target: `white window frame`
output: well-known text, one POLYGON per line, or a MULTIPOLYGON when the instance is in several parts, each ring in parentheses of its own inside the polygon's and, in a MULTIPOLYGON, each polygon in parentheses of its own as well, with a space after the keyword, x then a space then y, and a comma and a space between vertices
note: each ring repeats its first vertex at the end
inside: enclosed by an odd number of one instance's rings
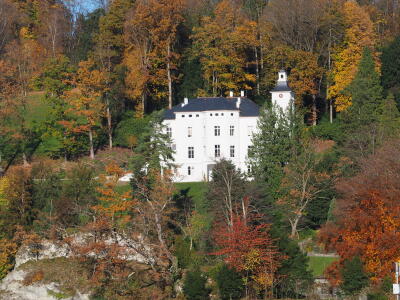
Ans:
POLYGON ((234 125, 230 125, 230 136, 234 136, 235 130, 235 126, 234 125))
POLYGON ((188 127, 188 137, 192 137, 193 131, 192 127, 188 127))
POLYGON ((220 136, 221 131, 220 126, 216 125, 218 126, 214 126, 214 136, 220 136))
POLYGON ((193 159, 194 157, 194 147, 188 147, 188 157, 189 159, 193 159))
POLYGON ((215 145, 214 148, 214 152, 215 158, 217 158, 221 157, 221 149, 220 145, 215 145))
POLYGON ((166 130, 167 135, 170 137, 172 137, 172 128, 171 127, 167 127, 166 130))

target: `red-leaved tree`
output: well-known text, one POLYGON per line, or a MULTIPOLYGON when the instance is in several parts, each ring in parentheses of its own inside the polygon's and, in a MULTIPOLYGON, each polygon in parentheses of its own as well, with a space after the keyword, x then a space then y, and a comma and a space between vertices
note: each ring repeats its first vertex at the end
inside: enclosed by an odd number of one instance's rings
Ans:
POLYGON ((234 214, 232 218, 233 223, 231 227, 224 222, 220 222, 216 224, 213 234, 215 243, 219 249, 211 254, 214 255, 223 256, 226 263, 244 277, 246 288, 246 294, 249 294, 249 288, 253 287, 257 290, 263 290, 268 296, 276 282, 275 274, 281 262, 285 258, 279 252, 272 239, 269 234, 270 224, 258 223, 260 216, 253 214, 246 214, 246 218, 242 215, 234 214))

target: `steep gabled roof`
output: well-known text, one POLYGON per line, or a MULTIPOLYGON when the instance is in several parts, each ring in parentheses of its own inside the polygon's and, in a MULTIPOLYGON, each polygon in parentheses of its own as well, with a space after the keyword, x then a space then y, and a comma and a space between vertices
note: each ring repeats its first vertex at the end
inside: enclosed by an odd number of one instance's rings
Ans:
POLYGON ((217 97, 206 97, 202 98, 189 99, 187 105, 180 104, 175 106, 171 109, 166 111, 164 115, 164 119, 175 119, 175 112, 195 112, 214 111, 218 111, 222 110, 227 111, 240 111, 240 116, 245 117, 251 117, 259 115, 259 106, 248 98, 242 97, 240 99, 241 102, 238 110, 237 105, 238 98, 236 97, 231 98, 217 97))

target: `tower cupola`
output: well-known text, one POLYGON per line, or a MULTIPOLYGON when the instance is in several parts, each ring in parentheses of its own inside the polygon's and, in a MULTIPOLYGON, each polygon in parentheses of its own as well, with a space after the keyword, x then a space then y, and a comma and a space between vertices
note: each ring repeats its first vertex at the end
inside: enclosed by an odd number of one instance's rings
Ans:
POLYGON ((273 104, 278 106, 285 112, 287 111, 289 107, 294 101, 294 94, 289 86, 288 81, 288 77, 286 71, 282 69, 278 73, 278 79, 275 88, 271 90, 272 102, 273 104))

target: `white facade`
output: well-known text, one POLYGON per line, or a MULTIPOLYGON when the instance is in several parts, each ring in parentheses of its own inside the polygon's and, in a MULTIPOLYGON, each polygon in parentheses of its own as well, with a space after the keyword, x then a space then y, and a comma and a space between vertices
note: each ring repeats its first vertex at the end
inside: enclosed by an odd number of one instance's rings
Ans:
MULTIPOLYGON (((239 169, 243 172, 248 172, 248 155, 249 149, 252 145, 252 137, 257 129, 259 107, 249 99, 244 98, 242 93, 242 97, 218 98, 201 98, 188 100, 168 111, 169 115, 163 122, 172 141, 172 148, 175 152, 174 161, 177 167, 174 180, 178 182, 197 182, 210 180, 213 166, 221 159, 229 160, 239 169)), ((290 91, 272 91, 272 100, 279 104, 283 109, 287 109, 294 94, 290 91)), ((287 77, 284 71, 284 78, 287 87, 287 77)), ((278 81, 277 87, 281 86, 278 81)))
POLYGON ((232 161, 232 163, 243 171, 247 171, 246 160, 247 162, 248 149, 251 144, 252 135, 257 125, 258 117, 239 117, 240 111, 220 110, 216 111, 188 112, 176 112, 176 120, 165 120, 164 123, 171 135, 175 152, 174 160, 178 168, 175 177, 175 181, 180 182, 193 182, 209 180, 213 166, 223 158, 232 161))
POLYGON ((289 109, 290 105, 293 105, 295 96, 288 85, 288 79, 287 74, 284 70, 280 70, 278 74, 278 78, 276 87, 271 91, 271 95, 272 103, 275 105, 277 105, 285 112, 289 109))

